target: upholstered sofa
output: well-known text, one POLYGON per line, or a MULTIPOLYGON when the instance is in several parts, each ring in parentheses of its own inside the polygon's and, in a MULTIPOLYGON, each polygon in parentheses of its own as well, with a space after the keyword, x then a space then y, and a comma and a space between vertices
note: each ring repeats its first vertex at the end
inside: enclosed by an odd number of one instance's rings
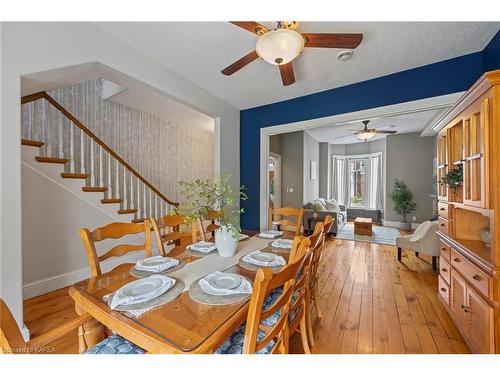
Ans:
POLYGON ((330 231, 330 234, 336 235, 340 229, 344 226, 347 221, 347 214, 345 206, 336 204, 338 203, 333 199, 328 201, 322 198, 318 198, 304 205, 304 211, 303 224, 304 232, 313 230, 316 223, 316 221, 312 220, 315 210, 318 212, 318 219, 320 220, 324 219, 327 215, 331 215, 334 219, 334 222, 330 231), (308 227, 310 223, 311 228, 308 227))

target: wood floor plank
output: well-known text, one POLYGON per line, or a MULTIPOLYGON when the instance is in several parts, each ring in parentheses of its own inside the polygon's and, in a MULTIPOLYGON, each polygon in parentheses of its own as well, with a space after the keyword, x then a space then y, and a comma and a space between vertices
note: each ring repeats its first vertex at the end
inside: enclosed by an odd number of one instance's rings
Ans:
MULTIPOLYGON (((437 297, 437 274, 432 271, 430 258, 426 256, 416 257, 413 252, 405 251, 401 263, 397 261, 396 248, 392 246, 365 243, 334 239, 329 239, 326 243, 320 267, 318 283, 320 304, 324 318, 316 324, 316 344, 311 350, 315 353, 471 353, 447 312, 437 297)), ((75 316, 73 300, 68 296, 68 287, 25 301, 25 321, 33 338, 75 316)), ((76 330, 51 343, 49 353, 77 353, 78 346, 76 330)), ((291 337, 290 348, 292 353, 303 353, 300 337, 296 333, 291 337)))

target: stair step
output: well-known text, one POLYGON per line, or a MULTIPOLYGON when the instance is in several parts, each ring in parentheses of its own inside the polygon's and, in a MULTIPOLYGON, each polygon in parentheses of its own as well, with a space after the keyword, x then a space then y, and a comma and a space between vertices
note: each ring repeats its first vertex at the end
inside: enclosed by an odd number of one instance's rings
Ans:
POLYGON ((89 174, 81 173, 68 173, 64 172, 60 174, 62 178, 76 179, 87 179, 89 176, 89 174))
POLYGON ((123 199, 117 198, 108 198, 106 199, 101 199, 101 203, 104 204, 108 204, 119 203, 123 202, 123 199))
POLYGON ((26 139, 21 139, 21 144, 27 146, 40 147, 44 145, 44 142, 34 140, 26 139))
POLYGON ((106 187, 93 187, 85 186, 81 189, 85 192, 105 192, 109 189, 106 187))
POLYGON ((119 215, 120 214, 132 214, 137 212, 137 209, 121 209, 117 211, 119 215))
POLYGON ((66 159, 52 157, 40 156, 36 156, 35 159, 36 161, 41 162, 47 163, 64 164, 68 162, 68 160, 66 159))
POLYGON ((143 223, 146 218, 139 218, 131 220, 132 223, 143 223))

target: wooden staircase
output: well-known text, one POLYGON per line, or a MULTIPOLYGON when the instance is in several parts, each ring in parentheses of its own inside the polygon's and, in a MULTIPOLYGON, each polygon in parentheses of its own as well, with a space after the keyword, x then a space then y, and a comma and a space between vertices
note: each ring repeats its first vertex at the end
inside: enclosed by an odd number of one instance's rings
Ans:
POLYGON ((132 222, 141 222, 148 218, 158 218, 168 214, 179 204, 170 200, 76 118, 44 91, 23 97, 21 101, 23 109, 22 135, 21 145, 38 148, 39 155, 34 157, 38 163, 46 163, 63 166, 64 171, 59 174, 62 179, 84 180, 86 185, 81 188, 83 192, 104 194, 99 203, 108 206, 116 203, 117 207, 116 213, 120 215, 133 215, 132 222))

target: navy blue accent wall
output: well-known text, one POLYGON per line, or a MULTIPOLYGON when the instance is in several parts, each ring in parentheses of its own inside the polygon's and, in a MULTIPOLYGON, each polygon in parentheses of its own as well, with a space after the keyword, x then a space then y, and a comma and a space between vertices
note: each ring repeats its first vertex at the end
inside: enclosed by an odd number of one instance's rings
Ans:
POLYGON ((500 30, 492 39, 483 51, 483 68, 484 72, 493 70, 500 69, 500 30))
POLYGON ((306 120, 378 107, 452 93, 467 90, 483 72, 483 56, 481 52, 471 54, 365 81, 281 102, 240 111, 240 175, 241 183, 247 187, 249 199, 241 203, 245 211, 241 218, 241 226, 245 229, 259 230, 259 187, 260 129, 264 127, 306 120))

